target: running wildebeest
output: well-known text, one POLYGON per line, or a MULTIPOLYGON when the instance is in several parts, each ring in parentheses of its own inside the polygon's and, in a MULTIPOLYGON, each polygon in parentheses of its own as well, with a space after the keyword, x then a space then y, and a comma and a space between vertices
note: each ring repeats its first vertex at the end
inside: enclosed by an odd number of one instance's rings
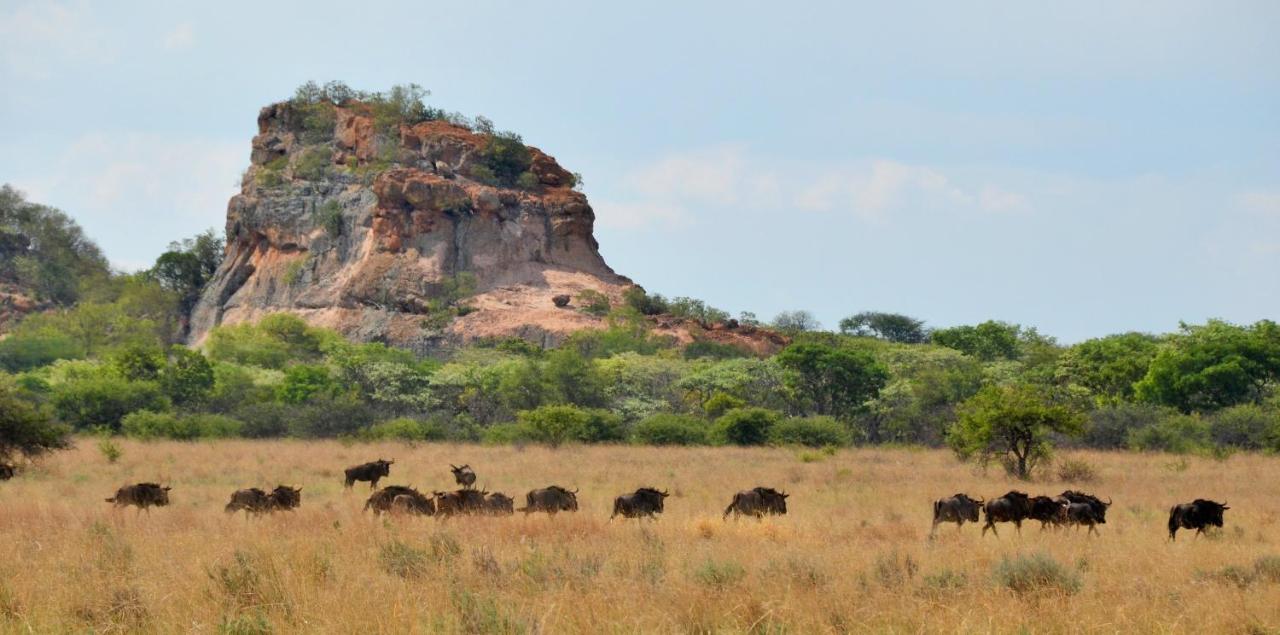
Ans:
POLYGON ((13 478, 16 474, 16 470, 14 466, 4 463, 0 463, 0 480, 8 480, 13 478))
POLYGON ((723 518, 727 518, 731 512, 737 517, 743 515, 752 516, 759 519, 766 515, 783 515, 787 514, 786 499, 790 495, 771 488, 757 487, 752 489, 738 492, 723 514, 723 518))
POLYGON ((241 489, 233 493, 229 502, 224 509, 228 514, 243 510, 250 514, 260 514, 265 512, 284 511, 291 511, 300 506, 302 488, 279 485, 270 494, 258 488, 241 489))
POLYGON ((526 493, 526 506, 515 510, 524 512, 526 516, 530 513, 537 512, 545 512, 553 516, 561 511, 578 511, 578 502, 576 497, 577 489, 571 491, 557 485, 553 485, 546 488, 536 489, 526 493))
POLYGON ((1026 493, 1018 491, 1011 491, 1000 497, 987 501, 984 506, 986 522, 982 530, 983 537, 987 529, 991 529, 994 535, 999 536, 995 526, 995 522, 1013 522, 1019 533, 1022 521, 1029 516, 1031 509, 1031 500, 1026 493))
POLYGON ((433 515, 435 511, 435 506, 431 498, 422 494, 415 489, 407 486, 392 485, 374 492, 367 501, 364 507, 365 510, 372 509, 376 515, 392 511, 394 508, 404 512, 419 515, 433 515))
POLYGON ((466 489, 471 489, 476 480, 476 474, 469 465, 457 466, 450 464, 451 470, 454 476, 456 483, 466 489))
POLYGON ((626 518, 647 517, 655 520, 655 515, 664 511, 664 500, 670 493, 647 487, 638 488, 634 493, 616 497, 610 520, 619 514, 626 518))
POLYGON ((350 488, 357 481, 369 481, 372 489, 376 489, 378 481, 384 477, 388 477, 390 468, 395 460, 380 460, 348 468, 345 471, 345 487, 350 488))
POLYGON ((148 482, 120 487, 113 497, 105 499, 106 502, 113 503, 116 508, 132 505, 141 510, 149 510, 151 506, 160 507, 167 506, 170 502, 169 497, 170 487, 148 482))
POLYGON ((1223 527, 1223 511, 1230 509, 1226 504, 1204 499, 1197 499, 1191 503, 1178 504, 1171 508, 1168 524, 1170 540, 1176 540, 1176 533, 1178 529, 1196 529, 1197 536, 1204 532, 1207 526, 1223 527))
POLYGON ((958 530, 966 521, 975 523, 979 521, 979 509, 985 502, 980 499, 973 499, 963 493, 958 493, 951 497, 937 500, 933 505, 933 524, 931 529, 930 536, 934 535, 939 524, 945 522, 956 522, 958 530))
POLYGON ((484 502, 484 512, 491 515, 513 515, 514 511, 514 500, 510 497, 502 493, 496 492, 488 495, 484 502))
POLYGON ((1069 503, 1065 501, 1043 496, 1036 496, 1031 498, 1031 509, 1026 519, 1040 521, 1042 532, 1048 525, 1059 526, 1065 524, 1068 520, 1067 508, 1069 503))
POLYGON ((485 497, 488 492, 471 489, 460 489, 453 492, 434 492, 435 497, 437 515, 444 517, 460 514, 477 514, 485 511, 485 497))

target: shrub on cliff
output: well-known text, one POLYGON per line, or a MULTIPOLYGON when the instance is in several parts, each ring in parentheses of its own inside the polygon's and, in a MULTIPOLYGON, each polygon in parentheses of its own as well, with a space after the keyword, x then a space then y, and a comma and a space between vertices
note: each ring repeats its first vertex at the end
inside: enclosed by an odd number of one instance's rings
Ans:
POLYGON ((484 143, 479 149, 477 155, 482 165, 489 170, 500 184, 508 186, 516 185, 522 173, 526 172, 532 164, 532 156, 527 146, 525 146, 520 135, 512 132, 496 132, 486 136, 484 143))

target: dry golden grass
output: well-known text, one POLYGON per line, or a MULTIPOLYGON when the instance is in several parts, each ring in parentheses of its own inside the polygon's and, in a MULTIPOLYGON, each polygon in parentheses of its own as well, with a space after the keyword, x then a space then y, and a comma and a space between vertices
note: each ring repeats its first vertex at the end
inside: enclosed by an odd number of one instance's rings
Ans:
POLYGON ((1268 632, 1280 628, 1280 579, 1252 574, 1258 558, 1280 555, 1280 459, 1240 455, 1224 461, 1156 455, 1080 453, 1098 472, 1098 481, 1083 488, 1116 499, 1100 538, 1079 531, 1043 532, 1032 522, 1019 536, 1009 524, 982 540, 977 525, 940 527, 937 540, 928 541, 932 499, 960 491, 991 497, 1014 487, 1056 495, 1067 483, 1015 484, 994 471, 984 475, 941 451, 890 449, 842 451, 832 456, 786 449, 573 447, 559 449, 428 445, 414 447, 290 441, 189 443, 123 443, 124 457, 110 465, 88 439, 0 487, 0 630, 8 632, 398 632, 1012 632, 1268 632), (377 519, 360 511, 369 488, 342 491, 341 468, 378 457, 396 458, 389 484, 410 484, 425 490, 453 487, 447 463, 470 462, 485 487, 516 495, 551 482, 582 489, 580 513, 523 518, 377 519), (993 574, 1002 558, 1045 553, 1080 579, 1074 594, 1053 587, 1021 594, 998 584, 993 574), (1200 496, 1228 500, 1227 528, 1215 538, 1165 540, 1169 505, 1200 496), (221 511, 232 489, 281 483, 305 486, 299 512, 251 520, 221 511), (761 522, 719 518, 734 492, 762 483, 791 491, 790 515, 761 522), (656 522, 608 521, 613 496, 643 485, 670 489, 666 515, 656 522), (147 479, 173 485, 173 505, 148 514, 114 509, 103 501, 121 484, 147 479))

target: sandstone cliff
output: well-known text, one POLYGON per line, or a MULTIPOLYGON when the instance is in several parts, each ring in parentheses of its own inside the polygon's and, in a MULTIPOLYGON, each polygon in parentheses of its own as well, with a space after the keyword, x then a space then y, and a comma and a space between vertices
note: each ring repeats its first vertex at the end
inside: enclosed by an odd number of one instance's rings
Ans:
POLYGON ((603 319, 553 305, 553 296, 595 290, 617 302, 630 281, 614 272, 602 259, 592 234, 594 214, 584 195, 571 187, 575 177, 542 151, 518 143, 524 170, 517 181, 496 178, 491 168, 493 136, 442 120, 387 125, 369 105, 357 102, 305 104, 282 102, 262 109, 241 191, 230 200, 226 217, 227 253, 223 263, 192 312, 189 341, 200 343, 215 325, 255 321, 267 313, 287 311, 358 340, 381 341, 425 352, 485 336, 521 336, 547 346, 578 329, 603 327, 603 319))

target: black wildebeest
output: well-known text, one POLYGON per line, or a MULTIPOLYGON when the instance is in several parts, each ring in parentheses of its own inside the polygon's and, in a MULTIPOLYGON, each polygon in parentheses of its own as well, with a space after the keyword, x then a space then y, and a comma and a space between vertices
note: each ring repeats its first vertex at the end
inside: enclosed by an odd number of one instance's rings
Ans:
POLYGON ((350 488, 357 481, 369 481, 372 489, 376 489, 378 481, 384 477, 388 477, 390 468, 395 460, 379 460, 348 468, 344 471, 345 475, 345 487, 350 488))
POLYGON ((0 463, 0 480, 8 480, 13 478, 16 474, 16 470, 14 466, 4 463, 0 463))
POLYGON ((741 491, 735 494, 732 501, 723 514, 726 519, 732 512, 737 517, 743 515, 753 516, 758 519, 766 515, 783 515, 787 514, 786 501, 789 494, 765 487, 757 487, 750 490, 741 491))
POLYGON ((1059 526, 1065 524, 1068 520, 1067 510, 1068 502, 1044 496, 1036 496, 1031 498, 1031 508, 1027 518, 1040 521, 1042 532, 1048 525, 1059 526))
POLYGON ((1031 499, 1026 493, 1018 491, 1011 491, 1000 497, 987 501, 984 506, 986 521, 982 530, 982 536, 988 528, 998 537, 995 525, 998 522, 1013 522, 1019 533, 1022 521, 1028 517, 1031 511, 1031 499))
POLYGON ((1067 503, 1067 523, 1078 526, 1085 526, 1089 528, 1089 533, 1098 534, 1097 524, 1106 524, 1106 511, 1112 503, 1110 497, 1106 503, 1092 494, 1070 490, 1066 490, 1056 500, 1067 503))
POLYGON ((278 485, 272 492, 268 493, 258 488, 252 488, 239 490, 233 493, 229 502, 224 509, 228 514, 243 510, 250 514, 260 514, 265 512, 290 511, 300 506, 302 488, 278 485))
POLYGON ((638 488, 634 493, 616 497, 610 520, 619 514, 626 518, 648 517, 655 520, 655 515, 664 511, 664 499, 669 496, 668 492, 662 491, 649 487, 638 488))
POLYGON ((1207 526, 1223 527, 1223 512, 1229 508, 1226 504, 1204 499, 1197 499, 1190 503, 1178 504, 1171 508, 1168 525, 1170 540, 1175 540, 1177 530, 1181 528, 1188 529, 1196 529, 1197 536, 1204 532, 1207 526))
POLYGON ((936 528, 941 522, 956 522, 958 530, 966 521, 975 523, 979 521, 979 510, 985 501, 978 499, 973 499, 963 493, 958 493, 953 496, 938 500, 933 503, 933 521, 930 536, 934 535, 936 528))
POLYGON ((454 476, 456 483, 466 489, 471 489, 476 480, 476 475, 473 469, 467 463, 460 467, 450 464, 451 470, 454 476))
POLYGON ((484 512, 487 492, 470 489, 461 489, 451 492, 434 492, 435 496, 437 515, 444 517, 460 514, 475 514, 484 512))
POLYGON ((393 485, 374 492, 367 501, 364 507, 365 510, 372 509, 377 516, 395 509, 417 515, 432 515, 437 511, 431 498, 422 494, 412 487, 393 485))
POLYGON ((571 491, 557 485, 553 485, 548 487, 529 491, 526 496, 526 506, 515 510, 524 512, 526 516, 530 513, 537 512, 545 512, 553 516, 561 511, 578 511, 578 502, 576 497, 577 489, 571 491))
POLYGON ((141 510, 149 510, 151 506, 160 507, 166 506, 170 503, 169 494, 171 487, 148 482, 120 487, 113 497, 105 499, 106 502, 113 503, 116 508, 132 505, 141 510))
POLYGON ((510 497, 502 493, 496 492, 488 495, 484 502, 484 512, 491 515, 513 515, 514 511, 514 500, 510 497))

